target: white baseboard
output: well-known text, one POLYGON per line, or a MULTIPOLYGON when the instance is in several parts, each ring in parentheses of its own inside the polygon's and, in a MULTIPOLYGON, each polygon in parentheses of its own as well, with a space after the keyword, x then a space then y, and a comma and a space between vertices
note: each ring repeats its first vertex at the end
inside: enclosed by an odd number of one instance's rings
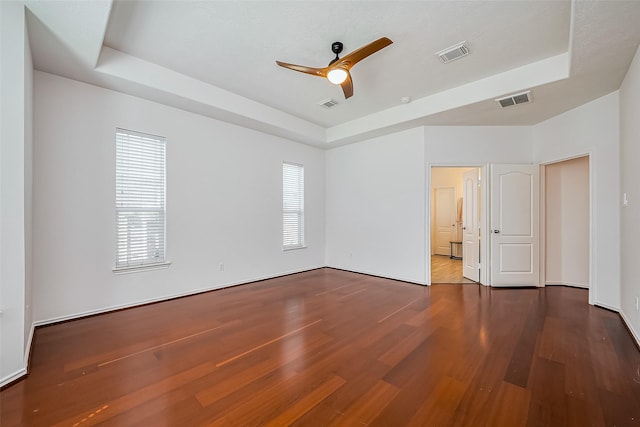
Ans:
POLYGON ((547 281, 546 283, 545 281, 545 286, 565 286, 589 289, 589 285, 587 284, 578 283, 562 281, 547 281))
POLYGON ((221 285, 193 290, 182 293, 179 293, 125 304, 87 311, 35 321, 33 322, 26 345, 24 355, 24 367, 16 372, 0 379, 0 388, 28 374, 29 360, 36 327, 80 318, 138 306, 188 296, 238 285, 250 283, 313 270, 325 267, 323 266, 311 266, 300 270, 280 273, 276 275, 263 276, 240 281, 226 283, 221 285))
MULTIPOLYGON (((29 350, 25 352, 24 363, 25 367, 1 379, 0 380, 0 388, 28 374, 28 366, 30 351, 34 336, 35 331, 35 327, 84 317, 137 306, 183 297, 239 285, 260 281, 322 268, 331 268, 395 280, 426 286, 426 282, 417 281, 400 277, 387 276, 361 270, 357 270, 336 266, 324 265, 322 266, 310 267, 300 270, 285 272, 275 275, 264 276, 251 279, 227 283, 212 287, 198 289, 182 293, 179 293, 161 297, 138 301, 133 303, 82 312, 70 315, 56 317, 44 320, 33 322, 26 347, 29 350)), ((640 334, 633 327, 622 311, 606 304, 595 302, 596 305, 619 313, 623 321, 631 333, 638 346, 640 347, 640 334)), ((589 288, 587 286, 566 282, 547 282, 546 285, 560 285, 589 288)))
POLYGON ((0 387, 3 387, 8 384, 19 379, 27 374, 27 370, 26 368, 22 368, 16 372, 5 377, 1 379, 0 380, 0 387))
POLYGON ((595 301, 593 305, 618 313, 620 313, 620 309, 616 307, 611 306, 607 304, 602 303, 597 301, 595 301))
POLYGON ((359 270, 351 268, 328 265, 327 264, 326 268, 330 268, 356 273, 393 280, 397 280, 400 281, 420 285, 425 286, 429 285, 423 281, 418 281, 411 279, 400 277, 396 277, 368 271, 364 270, 359 270))
POLYGON ((28 339, 26 345, 25 349, 24 362, 25 369, 26 369, 28 373, 29 364, 29 360, 31 352, 35 330, 35 323, 32 323, 28 339))
POLYGON ((629 320, 625 315, 623 311, 619 311, 619 313, 623 321, 630 332, 635 341, 637 346, 640 348, 640 333, 638 333, 635 329, 632 324, 629 320))
POLYGON ((180 293, 172 294, 159 297, 136 301, 135 302, 101 308, 93 310, 89 310, 72 314, 44 319, 34 322, 34 326, 42 326, 55 323, 72 320, 84 317, 106 313, 113 311, 174 299, 198 294, 225 288, 270 279, 313 270, 325 267, 323 266, 310 267, 299 270, 284 272, 273 275, 263 276, 249 279, 226 283, 210 287, 196 289, 180 293))
POLYGON ((35 330, 35 326, 36 325, 32 324, 31 328, 25 348, 26 350, 24 356, 23 364, 24 368, 23 368, 12 374, 11 374, 4 378, 0 379, 0 388, 28 374, 29 361, 30 353, 32 346, 35 330))

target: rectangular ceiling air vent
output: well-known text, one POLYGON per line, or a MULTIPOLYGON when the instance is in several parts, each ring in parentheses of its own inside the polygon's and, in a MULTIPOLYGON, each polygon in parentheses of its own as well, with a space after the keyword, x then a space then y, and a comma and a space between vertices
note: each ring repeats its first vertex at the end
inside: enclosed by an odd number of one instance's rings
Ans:
POLYGON ((466 41, 462 41, 462 42, 447 48, 435 53, 435 55, 439 56, 443 63, 447 63, 465 56, 470 53, 469 47, 465 45, 466 41))
POLYGON ((526 91, 524 92, 510 95, 494 100, 499 103, 502 108, 531 102, 531 91, 526 91))
POLYGON ((317 104, 327 109, 331 108, 337 105, 338 103, 338 102, 330 98, 319 102, 317 104))

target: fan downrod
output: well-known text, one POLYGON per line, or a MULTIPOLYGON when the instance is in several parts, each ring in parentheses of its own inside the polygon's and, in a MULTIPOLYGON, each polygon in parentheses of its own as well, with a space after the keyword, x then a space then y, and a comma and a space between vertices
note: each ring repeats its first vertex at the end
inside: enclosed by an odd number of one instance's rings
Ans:
POLYGON ((333 42, 331 46, 331 49, 334 54, 336 54, 336 57, 328 64, 331 65, 340 59, 338 55, 343 51, 343 43, 341 42, 333 42))

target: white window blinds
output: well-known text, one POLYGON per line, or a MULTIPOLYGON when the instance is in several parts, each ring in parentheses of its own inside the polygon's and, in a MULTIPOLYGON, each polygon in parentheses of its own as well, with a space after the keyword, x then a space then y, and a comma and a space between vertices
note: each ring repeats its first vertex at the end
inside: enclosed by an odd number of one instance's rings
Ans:
POLYGON ((116 129, 116 225, 117 236, 116 269, 138 267, 165 262, 165 138, 121 129, 116 129))
POLYGON ((283 249, 292 249, 304 247, 304 167, 300 165, 284 162, 283 165, 283 249))

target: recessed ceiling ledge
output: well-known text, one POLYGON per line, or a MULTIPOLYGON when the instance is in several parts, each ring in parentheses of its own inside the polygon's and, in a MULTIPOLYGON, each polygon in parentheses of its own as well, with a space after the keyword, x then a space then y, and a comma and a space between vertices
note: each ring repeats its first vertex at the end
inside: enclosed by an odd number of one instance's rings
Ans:
POLYGON ((109 78, 115 78, 137 86, 136 95, 151 100, 191 111, 218 119, 312 145, 323 146, 326 140, 325 128, 289 114, 190 77, 104 46, 99 63, 95 71, 109 78))
POLYGON ((362 134, 380 134, 383 129, 387 128, 391 131, 415 126, 417 120, 439 113, 479 102, 496 98, 506 94, 527 89, 565 79, 569 77, 569 53, 563 53, 543 60, 520 67, 429 96, 415 100, 410 104, 397 106, 348 122, 327 129, 327 144, 338 144, 346 140, 350 141, 362 134))
POLYGON ((99 59, 113 4, 113 0, 71 1, 31 1, 25 1, 26 8, 45 26, 56 35, 69 51, 87 66, 91 68, 95 67, 99 59))

